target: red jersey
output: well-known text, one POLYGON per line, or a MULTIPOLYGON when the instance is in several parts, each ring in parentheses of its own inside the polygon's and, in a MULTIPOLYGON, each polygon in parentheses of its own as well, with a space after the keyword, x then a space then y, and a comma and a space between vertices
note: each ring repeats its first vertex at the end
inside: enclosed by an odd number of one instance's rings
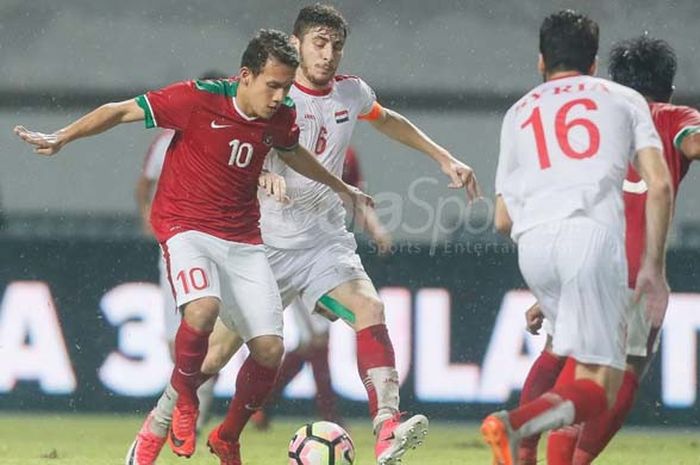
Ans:
MULTIPOLYGON (((650 108, 653 120, 663 144, 664 157, 669 168, 675 198, 682 180, 688 171, 691 161, 681 153, 680 148, 683 139, 689 135, 700 131, 700 112, 690 107, 673 105, 666 103, 651 103, 650 108)), ((647 187, 633 166, 630 166, 624 185, 624 199, 626 222, 626 248, 628 263, 629 287, 634 289, 645 248, 645 235, 646 223, 645 208, 647 187)))
POLYGON ((299 131, 295 123, 296 116, 293 102, 288 97, 271 119, 249 118, 238 109, 235 99, 238 83, 235 78, 230 80, 189 81, 176 83, 159 90, 149 92, 135 99, 146 114, 146 127, 172 128, 176 131, 168 149, 151 211, 151 221, 157 240, 164 242, 177 233, 189 230, 199 231, 227 240, 251 244, 262 244, 259 228, 260 213, 257 198, 257 184, 265 157, 272 148, 288 150, 297 147, 299 131))
POLYGON ((357 158, 356 151, 350 146, 346 151, 343 167, 342 178, 346 183, 364 190, 364 183, 360 167, 359 161, 357 158))

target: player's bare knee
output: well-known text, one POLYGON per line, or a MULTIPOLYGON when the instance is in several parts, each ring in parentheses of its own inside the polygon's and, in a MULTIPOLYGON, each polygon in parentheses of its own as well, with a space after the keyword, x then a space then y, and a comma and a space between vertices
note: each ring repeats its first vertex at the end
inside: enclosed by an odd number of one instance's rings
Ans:
POLYGON ((284 352, 284 346, 282 338, 275 336, 262 336, 249 341, 248 345, 252 357, 260 364, 267 367, 278 367, 281 363, 284 352))
POLYGON ((206 297, 188 303, 183 306, 183 317, 187 324, 196 329, 206 331, 211 331, 213 328, 219 313, 219 301, 215 298, 206 297))

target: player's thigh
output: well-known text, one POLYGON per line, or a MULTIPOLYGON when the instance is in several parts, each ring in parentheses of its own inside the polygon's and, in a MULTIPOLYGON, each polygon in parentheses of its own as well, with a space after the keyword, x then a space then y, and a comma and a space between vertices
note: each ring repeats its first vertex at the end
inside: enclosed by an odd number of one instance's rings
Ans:
POLYGON ((315 309, 320 301, 324 309, 329 310, 348 322, 354 321, 354 327, 363 327, 384 322, 383 306, 376 290, 365 270, 361 260, 356 251, 356 244, 353 238, 340 237, 336 241, 328 243, 317 248, 314 252, 315 256, 310 258, 310 264, 303 275, 303 280, 301 284, 301 296, 305 306, 311 309, 315 309), (333 299, 334 303, 330 309, 322 299, 325 295, 333 299))
MULTIPOLYGON (((350 322, 347 318, 343 318, 356 330, 360 330, 370 326, 385 323, 384 307, 372 282, 368 279, 357 279, 345 282, 332 289, 327 295, 333 299, 335 305, 340 305, 345 312, 350 312, 354 318, 354 322, 350 322)), ((335 311, 332 307, 330 310, 335 311)))
POLYGON ((220 318, 219 318, 215 324, 214 328, 209 338, 209 344, 207 354, 203 363, 202 369, 203 373, 212 375, 218 373, 228 362, 243 344, 243 340, 237 333, 226 326, 220 318))
POLYGON ((243 244, 238 244, 231 249, 225 268, 225 277, 222 291, 224 303, 220 316, 223 322, 231 329, 237 332, 246 343, 254 338, 262 336, 275 336, 281 339, 283 326, 282 315, 282 305, 276 281, 269 266, 263 246, 255 246, 243 244))
POLYGON ((572 356, 579 362, 594 365, 608 366, 620 370, 625 369, 625 357, 626 315, 629 302, 629 292, 627 287, 626 258, 622 239, 615 236, 607 229, 589 220, 569 221, 557 239, 557 255, 555 263, 562 283, 561 292, 554 333, 553 350, 555 354, 572 356))
POLYGON ((174 236, 161 245, 166 266, 168 280, 172 286, 176 305, 183 310, 186 319, 196 317, 209 321, 213 327, 218 308, 218 303, 222 300, 221 292, 220 269, 222 252, 225 248, 224 241, 209 235, 193 231, 187 231, 174 236))

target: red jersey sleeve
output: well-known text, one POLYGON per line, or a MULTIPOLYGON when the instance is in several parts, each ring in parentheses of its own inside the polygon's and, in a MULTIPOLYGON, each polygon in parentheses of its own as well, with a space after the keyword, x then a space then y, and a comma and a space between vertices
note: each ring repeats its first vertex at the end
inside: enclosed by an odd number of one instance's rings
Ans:
POLYGON ((175 83, 158 90, 148 92, 136 98, 137 103, 145 111, 145 124, 147 128, 158 127, 182 130, 187 127, 191 114, 200 103, 201 93, 197 92, 194 86, 194 80, 175 83))
POLYGON ((673 144, 680 152, 683 139, 688 136, 695 133, 700 132, 700 112, 693 108, 684 106, 680 106, 675 109, 672 123, 671 133, 673 136, 673 144))
POLYGON ((298 145, 300 130, 296 123, 296 112, 294 108, 289 108, 285 116, 281 121, 273 137, 273 147, 285 151, 294 150, 298 145))

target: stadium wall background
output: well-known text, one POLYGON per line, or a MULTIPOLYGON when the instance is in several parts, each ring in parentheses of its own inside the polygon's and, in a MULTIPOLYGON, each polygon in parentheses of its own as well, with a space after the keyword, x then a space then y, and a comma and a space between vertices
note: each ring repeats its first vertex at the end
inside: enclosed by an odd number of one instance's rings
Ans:
MULTIPOLYGON (((131 412, 148 409, 168 378, 170 367, 160 332, 159 293, 156 285, 158 252, 153 243, 143 240, 48 240, 5 238, 0 241, 0 411, 96 411, 131 412)), ((390 257, 378 258, 370 247, 363 247, 363 259, 385 301, 401 375, 403 405, 409 410, 421 410, 435 417, 475 420, 498 405, 513 404, 530 363, 542 347, 542 339, 524 334, 522 312, 534 300, 523 288, 513 247, 505 243, 443 243, 430 249, 417 243, 407 244, 390 257)), ((669 276, 674 292, 660 351, 629 422, 637 424, 699 425, 700 412, 697 366, 698 356, 697 337, 700 330, 700 284, 692 268, 700 259, 700 251, 679 249, 669 252, 669 276)), ((335 386, 341 396, 341 410, 348 416, 365 415, 364 392, 355 372, 353 335, 341 323, 333 326, 331 354, 335 386)), ((302 373, 289 388, 278 412, 313 416, 312 384, 307 373, 302 373)), ((237 358, 222 375, 216 388, 220 409, 231 394, 237 358)), ((292 326, 286 337, 293 346, 295 335, 292 326)))

